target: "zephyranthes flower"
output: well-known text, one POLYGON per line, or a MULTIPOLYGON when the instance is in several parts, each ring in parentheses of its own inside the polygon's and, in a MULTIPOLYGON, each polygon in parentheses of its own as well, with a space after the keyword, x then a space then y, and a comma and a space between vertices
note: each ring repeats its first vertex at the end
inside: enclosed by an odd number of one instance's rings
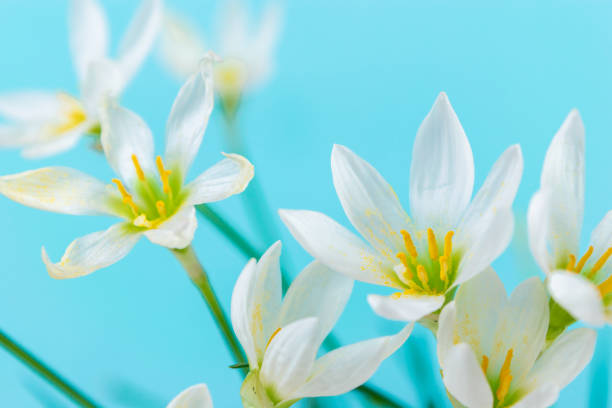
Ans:
MULTIPOLYGON (((215 66, 215 85, 223 100, 238 98, 243 92, 252 89, 261 84, 267 79, 272 69, 273 55, 278 35, 280 23, 280 10, 276 4, 270 3, 264 11, 258 26, 254 27, 249 19, 247 11, 241 1, 230 1, 227 5, 219 21, 218 41, 214 50, 223 59, 215 66)), ((164 61, 171 71, 180 77, 185 77, 193 72, 206 49, 202 35, 183 17, 176 14, 167 13, 161 38, 161 54, 164 61)))
POLYGON ((100 134, 100 109, 106 97, 117 98, 136 72, 152 46, 162 21, 162 0, 144 0, 128 28, 120 46, 117 59, 110 59, 108 55, 108 25, 104 13, 96 0, 72 0, 70 4, 69 23, 70 47, 80 90, 80 98, 61 92, 29 91, 0 95, 0 114, 15 123, 0 127, 0 146, 9 147, 23 147, 23 156, 38 157, 52 155, 69 149, 75 145, 84 134, 91 133, 100 134))
POLYGON ((197 384, 186 389, 179 394, 168 404, 167 408, 213 408, 213 402, 206 384, 197 384))
POLYGON ((592 329, 580 328, 566 332, 556 339, 548 348, 544 349, 549 320, 548 299, 544 285, 536 277, 520 283, 508 300, 503 284, 495 272, 490 268, 460 287, 454 300, 445 307, 440 316, 438 335, 438 355, 444 382, 450 394, 462 404, 470 408, 500 408, 504 407, 523 408, 543 408, 551 406, 557 399, 559 392, 577 376, 592 358, 597 334, 592 329))
POLYGON ((554 138, 547 152, 542 171, 540 190, 533 197, 529 207, 528 218, 529 237, 531 250, 536 260, 547 276, 549 290, 553 298, 575 318, 597 326, 612 321, 612 262, 607 262, 612 253, 612 212, 608 212, 592 233, 588 249, 581 255, 579 251, 579 244, 584 205, 584 183, 585 173, 584 144, 584 126, 577 111, 572 111, 554 138))
POLYGON ((307 266, 293 282, 283 300, 279 259, 281 246, 278 241, 257 262, 253 259, 246 266, 237 281, 232 295, 231 314, 234 330, 247 356, 250 371, 241 389, 244 407, 257 408, 287 408, 301 398, 338 395, 347 392, 364 383, 376 370, 382 361, 388 357, 405 342, 412 329, 412 325, 408 325, 396 335, 372 339, 337 349, 317 358, 317 351, 341 314, 351 294, 353 281, 345 276, 335 273, 316 261, 307 266))
POLYGON ((101 140, 107 160, 118 176, 110 185, 73 169, 61 167, 51 167, 0 177, 0 193, 22 204, 45 210, 78 215, 108 214, 123 219, 105 231, 92 233, 72 242, 59 263, 52 264, 43 248, 43 259, 52 278, 69 278, 85 275, 116 262, 125 256, 144 234, 151 242, 170 248, 184 248, 190 244, 197 226, 194 205, 221 200, 244 190, 253 175, 253 168, 248 160, 232 153, 186 185, 185 178, 189 167, 198 151, 213 105, 212 72, 211 61, 205 60, 201 72, 197 72, 183 85, 174 103, 167 123, 165 161, 158 155, 155 160, 153 138, 148 126, 135 114, 114 104, 106 109, 101 140))
POLYGON ((522 154, 518 145, 508 148, 496 162, 479 192, 470 203, 474 179, 474 164, 469 142, 446 96, 442 92, 419 129, 414 144, 410 174, 410 203, 412 219, 404 211, 393 189, 372 166, 344 146, 334 146, 332 154, 332 169, 334 185, 345 212, 352 224, 367 241, 369 245, 328 217, 318 212, 280 210, 281 217, 293 235, 311 255, 331 268, 358 280, 399 289, 397 293, 390 296, 369 295, 368 302, 378 314, 389 319, 414 321, 440 308, 445 301, 445 296, 457 285, 468 280, 486 268, 508 246, 513 230, 513 216, 511 208, 522 174, 522 154))

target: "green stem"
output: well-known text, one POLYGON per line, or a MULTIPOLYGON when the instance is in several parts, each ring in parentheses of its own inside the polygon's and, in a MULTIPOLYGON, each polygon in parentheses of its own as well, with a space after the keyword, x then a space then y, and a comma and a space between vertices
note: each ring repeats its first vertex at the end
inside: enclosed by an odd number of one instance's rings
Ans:
MULTIPOLYGON (((213 317, 218 328, 223 335, 225 343, 236 362, 245 362, 246 360, 238 341, 235 336, 228 319, 212 287, 205 270, 196 255, 192 247, 189 246, 180 250, 171 250, 183 267, 191 280, 201 293, 213 317)), ((242 369, 243 376, 247 373, 242 369)))
POLYGON ((64 379, 58 374, 8 336, 7 334, 0 330, 0 344, 9 352, 36 373, 69 398, 80 406, 88 408, 95 408, 99 406, 93 402, 74 386, 64 379))

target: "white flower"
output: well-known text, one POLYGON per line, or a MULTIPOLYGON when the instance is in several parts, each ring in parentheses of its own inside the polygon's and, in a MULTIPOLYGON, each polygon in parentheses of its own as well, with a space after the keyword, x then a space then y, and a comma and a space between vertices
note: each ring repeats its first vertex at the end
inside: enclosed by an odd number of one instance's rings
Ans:
POLYGON ((162 21, 163 13, 161 0, 144 0, 128 28, 121 42, 117 58, 112 60, 108 55, 108 25, 103 11, 96 0, 71 0, 69 18, 70 47, 80 90, 80 98, 61 92, 27 91, 0 95, 0 115, 14 122, 0 128, 0 147, 22 147, 24 157, 40 157, 55 154, 72 148, 85 133, 99 133, 100 124, 99 111, 106 98, 117 98, 136 72, 152 46, 162 21))
POLYGON ((167 408, 213 408, 213 402, 206 384, 197 384, 186 389, 176 396, 167 406, 167 408))
POLYGON ((592 233, 588 249, 581 256, 579 244, 584 205, 585 162, 584 155, 584 127, 578 112, 574 110, 569 115, 555 136, 547 152, 542 171, 540 190, 532 198, 528 213, 528 226, 530 247, 535 259, 547 276, 548 288, 553 298, 575 318, 593 325, 600 325, 612 322, 612 262, 607 262, 612 253, 612 211, 607 213, 592 233))
POLYGON ((311 211, 280 210, 281 217, 293 235, 311 255, 331 268, 358 280, 399 289, 401 291, 390 296, 370 295, 367 300, 376 312, 386 318, 404 321, 414 321, 440 308, 445 300, 445 295, 457 285, 468 280, 486 268, 507 246, 511 239, 514 223, 511 208, 522 174, 522 154, 518 145, 508 148, 496 162, 480 190, 470 204, 474 179, 474 164, 469 142, 445 94, 441 93, 419 129, 415 141, 410 172, 410 203, 413 220, 406 214, 392 188, 372 166, 343 146, 334 146, 332 154, 332 171, 335 188, 347 216, 359 233, 368 241, 369 245, 340 225, 323 214, 311 211))
POLYGON ((470 408, 512 407, 517 408, 542 408, 551 406, 557 399, 559 392, 577 376, 592 358, 597 334, 592 329, 582 328, 566 332, 557 338, 548 348, 544 349, 549 320, 548 300, 544 285, 535 277, 520 284, 508 299, 501 281, 493 269, 489 268, 477 277, 464 284, 458 289, 455 299, 444 308, 440 316, 438 335, 438 357, 442 372, 444 384, 451 395, 462 404, 470 408))
POLYGON ((248 359, 250 371, 241 389, 241 393, 245 407, 287 407, 301 398, 338 395, 349 391, 364 383, 376 370, 382 361, 388 357, 405 342, 412 329, 412 325, 408 325, 396 335, 377 338, 342 347, 317 358, 317 351, 341 314, 351 294, 353 281, 345 276, 335 273, 316 261, 305 268, 294 281, 283 300, 282 296, 280 266, 279 261, 281 246, 277 241, 256 263, 254 259, 247 264, 237 281, 232 295, 231 316, 233 327, 248 359))
POLYGON ((112 180, 114 187, 73 169, 60 167, 51 167, 0 177, 0 192, 14 201, 43 210, 79 215, 83 214, 92 215, 102 214, 120 217, 122 221, 106 230, 87 235, 72 242, 59 263, 51 263, 43 247, 42 255, 51 277, 68 278, 85 275, 116 262, 125 256, 144 234, 151 242, 170 248, 184 248, 191 243, 197 224, 194 205, 221 200, 243 191, 253 176, 253 168, 249 161, 239 155, 231 154, 185 185, 187 170, 198 151, 213 105, 213 96, 210 61, 204 61, 201 72, 196 73, 183 85, 173 105, 167 124, 165 158, 165 165, 160 155, 154 160, 154 146, 151 132, 145 123, 136 114, 117 106, 110 106, 105 112, 101 140, 107 160, 119 177, 112 180))
MULTIPOLYGON (((278 36, 280 23, 280 10, 277 4, 269 3, 256 27, 250 19, 242 1, 229 1, 220 18, 216 46, 212 48, 223 59, 215 67, 215 84, 222 98, 235 97, 260 85, 268 79, 272 69, 274 52, 278 36)), ((206 49, 203 37, 186 18, 173 13, 166 13, 160 44, 161 57, 170 70, 181 79, 193 72, 206 49)))

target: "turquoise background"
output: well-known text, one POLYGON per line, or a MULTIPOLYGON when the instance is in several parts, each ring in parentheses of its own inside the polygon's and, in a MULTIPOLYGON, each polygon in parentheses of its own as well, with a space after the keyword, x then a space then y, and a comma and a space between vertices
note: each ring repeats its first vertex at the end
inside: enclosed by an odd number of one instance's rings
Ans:
MULTIPOLYGON (((547 145, 571 108, 579 108, 587 130, 587 171, 584 240, 612 204, 611 116, 612 66, 612 1, 574 0, 493 2, 487 1, 310 1, 287 2, 284 28, 279 43, 275 74, 266 85, 246 98, 239 120, 260 182, 272 208, 300 208, 320 210, 348 225, 332 186, 329 160, 333 142, 347 145, 378 168, 408 206, 408 171, 414 134, 440 91, 446 91, 469 137, 475 157, 477 188, 500 153, 510 144, 521 143, 525 160, 525 172, 515 205, 517 225, 513 246, 494 264, 510 290, 526 277, 539 273, 526 249, 524 217, 530 196, 538 187, 541 165, 547 145)), ((55 261, 74 238, 110 226, 111 219, 51 214, 27 208, 0 197, 2 279, 0 283, 0 326, 106 407, 163 407, 176 393, 196 382, 208 382, 217 407, 239 407, 239 375, 226 368, 232 362, 200 297, 170 253, 143 240, 122 262, 83 278, 56 282, 47 275, 39 254, 43 243, 55 261)), ((77 91, 67 43, 66 1, 3 0, 0 4, 0 91, 39 89, 77 91)), ((444 406, 431 335, 420 327, 401 350, 382 365, 371 382, 418 408, 429 399, 437 406, 444 406)), ((122 104, 140 114, 154 130, 160 153, 166 118, 180 84, 151 56, 123 96, 122 104)), ((0 349, 0 405, 13 407, 66 406, 70 403, 6 352, 0 349)), ((193 243, 226 307, 237 275, 247 260, 202 218, 193 243)), ((591 365, 562 393, 557 407, 604 407, 607 399, 610 328, 600 330, 596 355, 591 365)), ((400 326, 377 318, 366 304, 365 295, 381 290, 359 282, 336 331, 343 344, 397 331, 400 326)), ((6 174, 49 165, 69 165, 110 181, 112 174, 103 157, 89 149, 85 139, 77 149, 49 159, 25 162, 16 151, 0 151, 0 173, 6 174)), ((211 121, 191 175, 196 175, 220 158, 219 152, 225 149, 223 120, 217 110, 211 121)), ((214 206, 262 249, 269 243, 256 236, 239 195, 214 206)), ((211 1, 171 1, 171 8, 191 16, 210 37, 217 5, 211 1)), ((108 13, 115 47, 138 2, 111 0, 102 2, 108 13)), ((310 260, 277 220, 277 225, 293 275, 310 260)), ((326 400, 339 406, 356 405, 355 397, 326 400)), ((262 7, 252 3, 254 14, 262 7)))

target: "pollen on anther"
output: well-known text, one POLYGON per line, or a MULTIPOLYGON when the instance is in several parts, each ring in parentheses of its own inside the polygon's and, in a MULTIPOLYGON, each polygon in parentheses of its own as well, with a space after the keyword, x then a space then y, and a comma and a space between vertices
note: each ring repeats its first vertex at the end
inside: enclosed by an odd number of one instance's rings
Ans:
POLYGON ((489 360, 487 356, 485 355, 482 356, 482 361, 481 366, 484 373, 486 374, 488 368, 489 360))
POLYGON ((448 261, 446 255, 443 256, 439 258, 440 264, 440 278, 443 282, 447 282, 448 278, 448 261))
POLYGON ((452 252, 452 240, 454 233, 453 231, 448 231, 444 239, 444 256, 448 261, 450 258, 450 256, 452 252))
POLYGON ((433 261, 438 259, 438 248, 435 235, 432 229, 428 228, 427 232, 428 238, 428 244, 430 257, 433 261))
POLYGON ((576 259, 576 257, 572 254, 568 255, 569 259, 566 269, 569 271, 573 271, 575 267, 576 259))
POLYGON ((280 332, 281 328, 277 328, 272 334, 269 339, 266 345, 266 349, 270 344, 275 336, 280 332))
POLYGON ((114 177, 111 181, 116 185, 122 197, 122 201, 130 207, 135 217, 136 216, 140 213, 139 212, 138 208, 134 202, 132 197, 127 191, 120 180, 114 177))
POLYGON ((591 270, 590 275, 590 277, 593 277, 604 265, 607 261, 612 255, 612 247, 609 247, 604 253, 598 260, 595 264, 591 270))
POLYGON ((589 246, 588 250, 586 252, 577 263, 575 270, 576 273, 580 273, 585 264, 592 254, 594 250, 593 246, 589 246))
POLYGON ((163 162, 160 156, 156 156, 156 164, 163 186, 163 191, 168 194, 172 192, 171 191, 169 181, 169 175, 171 174, 171 170, 166 170, 164 167, 163 162))
POLYGON ((143 181, 145 180, 145 176, 141 166, 140 165, 137 157, 134 153, 133 155, 132 153, 131 158, 136 171, 137 176, 139 179, 139 180, 143 181))
POLYGON ((509 390, 510 385, 513 377, 511 374, 510 367, 513 355, 513 350, 514 349, 510 348, 507 353, 504 362, 500 371, 499 380, 499 385, 497 389, 496 394, 497 398, 500 402, 504 400, 509 390))
POLYGON ((413 259, 417 258, 418 254, 418 253, 414 244, 411 236, 409 232, 405 230, 401 230, 400 232, 402 235, 404 240, 404 244, 409 254, 413 259))

